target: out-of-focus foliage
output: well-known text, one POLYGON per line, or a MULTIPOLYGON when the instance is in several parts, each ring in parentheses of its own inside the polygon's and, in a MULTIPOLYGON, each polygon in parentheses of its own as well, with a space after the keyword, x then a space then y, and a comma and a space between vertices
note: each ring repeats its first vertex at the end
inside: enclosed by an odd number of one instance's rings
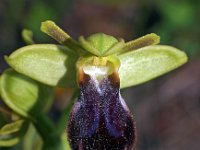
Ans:
POLYGON ((24 117, 28 117, 29 118, 34 119, 34 117, 40 115, 49 109, 48 106, 50 106, 52 102, 53 88, 51 87, 46 86, 31 79, 26 76, 20 74, 16 72, 12 69, 7 69, 2 75, 0 81, 0 90, 1 96, 3 99, 6 105, 7 105, 15 112, 19 114, 24 117))
POLYGON ((2 0, 0 5, 1 9, 0 18, 1 22, 0 26, 5 36, 0 38, 0 48, 3 50, 12 50, 12 48, 16 47, 16 42, 20 41, 19 34, 22 28, 29 28, 36 34, 35 39, 39 41, 47 41, 47 36, 45 36, 39 31, 40 22, 48 19, 63 23, 67 22, 68 29, 76 22, 81 24, 74 24, 78 28, 77 31, 69 31, 75 35, 79 35, 78 31, 81 29, 86 29, 81 32, 87 33, 87 28, 92 28, 94 33, 101 24, 100 22, 105 22, 101 29, 112 28, 111 32, 115 32, 115 28, 118 28, 118 33, 122 32, 128 35, 126 37, 133 39, 133 35, 135 37, 140 36, 153 31, 162 36, 161 42, 173 45, 182 49, 188 50, 187 53, 192 57, 196 57, 200 54, 198 49, 199 45, 199 41, 198 41, 200 33, 199 29, 200 21, 199 15, 200 11, 199 7, 200 3, 198 0, 189 1, 189 0, 178 1, 166 0, 161 1, 155 0, 147 2, 145 1, 133 1, 127 0, 123 1, 101 1, 97 0, 93 1, 89 0, 80 0, 70 1, 60 0, 59 3, 55 0, 45 1, 36 0, 32 1, 20 0, 14 0, 10 1, 2 0), (92 19, 89 22, 88 17, 95 15, 96 13, 97 17, 92 19), (111 21, 117 25, 114 25, 108 21, 111 17, 111 21), (95 21, 96 21, 96 27, 91 27, 95 21), (93 15, 89 12, 94 10, 93 15), (108 27, 104 26, 104 25, 108 24, 108 27), (129 29, 128 32, 125 30, 129 29))
POLYGON ((140 21, 140 24, 143 24, 141 30, 145 31, 147 29, 151 31, 155 31, 157 34, 161 35, 161 42, 166 43, 170 43, 180 48, 185 49, 187 53, 191 58, 195 58, 200 56, 200 52, 199 48, 200 46, 199 42, 200 36, 200 28, 199 30, 200 22, 200 18, 198 14, 200 14, 200 1, 196 0, 191 1, 187 0, 180 1, 166 0, 158 1, 160 0, 155 0, 150 3, 145 3, 145 1, 143 1, 143 5, 141 5, 142 13, 144 13, 148 16, 142 17, 143 21, 140 21))

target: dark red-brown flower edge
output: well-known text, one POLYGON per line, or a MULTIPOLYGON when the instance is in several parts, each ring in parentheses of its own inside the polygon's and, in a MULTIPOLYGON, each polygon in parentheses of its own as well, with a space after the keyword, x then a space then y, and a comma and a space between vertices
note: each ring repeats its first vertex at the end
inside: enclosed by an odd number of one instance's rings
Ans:
POLYGON ((135 126, 133 118, 125 102, 121 96, 119 86, 120 88, 120 82, 118 74, 115 72, 110 75, 106 76, 100 81, 93 76, 88 75, 82 72, 79 78, 80 95, 77 101, 74 105, 68 121, 67 133, 70 146, 74 150, 131 150, 133 149, 136 137, 135 130, 135 126))

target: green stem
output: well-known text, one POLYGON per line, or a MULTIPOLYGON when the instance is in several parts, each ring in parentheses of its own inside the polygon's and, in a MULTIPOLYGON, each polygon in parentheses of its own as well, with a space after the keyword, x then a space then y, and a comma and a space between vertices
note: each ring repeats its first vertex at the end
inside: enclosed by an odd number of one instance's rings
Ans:
POLYGON ((59 120, 57 124, 57 127, 56 134, 61 134, 65 131, 66 127, 66 124, 68 120, 71 110, 73 106, 74 102, 78 96, 80 92, 78 91, 80 90, 75 90, 75 91, 71 99, 69 104, 67 106, 62 114, 62 115, 59 120))
POLYGON ((41 116, 37 116, 35 120, 34 125, 36 128, 38 132, 43 140, 43 150, 60 150, 62 146, 61 141, 61 137, 62 136, 53 134, 56 129, 54 125, 48 117, 44 115, 39 115, 41 116))
POLYGON ((57 124, 57 126, 54 126, 54 125, 50 119, 46 116, 44 115, 40 115, 36 117, 34 124, 37 130, 41 136, 43 140, 44 144, 43 146, 43 150, 62 150, 64 149, 64 145, 62 140, 61 137, 64 132, 66 128, 66 123, 67 121, 72 108, 73 104, 79 93, 79 90, 76 90, 73 95, 71 100, 70 101, 70 102, 65 109, 57 124))

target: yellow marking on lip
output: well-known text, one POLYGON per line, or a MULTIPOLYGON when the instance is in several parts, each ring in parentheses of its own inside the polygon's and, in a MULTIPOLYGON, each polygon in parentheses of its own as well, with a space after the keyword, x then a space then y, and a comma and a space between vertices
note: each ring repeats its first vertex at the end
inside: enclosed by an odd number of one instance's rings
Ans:
POLYGON ((94 56, 93 59, 93 65, 96 66, 106 66, 107 64, 107 57, 98 57, 94 56))

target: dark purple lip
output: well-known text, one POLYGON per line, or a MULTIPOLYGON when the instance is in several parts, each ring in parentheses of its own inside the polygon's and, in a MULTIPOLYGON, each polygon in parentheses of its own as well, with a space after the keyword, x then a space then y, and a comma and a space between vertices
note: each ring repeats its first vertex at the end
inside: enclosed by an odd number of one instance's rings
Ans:
POLYGON ((119 80, 118 75, 113 73, 112 75, 105 77, 100 81, 97 80, 89 75, 83 74, 83 79, 79 82, 80 88, 80 95, 76 103, 75 103, 69 118, 67 131, 70 145, 73 150, 132 150, 135 142, 135 127, 134 123, 133 118, 126 104, 120 94, 119 85, 119 80))

